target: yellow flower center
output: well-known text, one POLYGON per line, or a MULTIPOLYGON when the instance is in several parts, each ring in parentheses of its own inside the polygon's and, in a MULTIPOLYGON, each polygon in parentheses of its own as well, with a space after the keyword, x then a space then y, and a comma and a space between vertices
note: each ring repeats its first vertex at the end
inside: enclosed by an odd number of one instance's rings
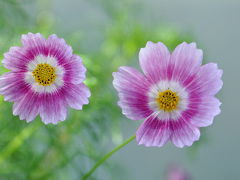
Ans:
POLYGON ((179 102, 179 97, 176 92, 174 92, 170 90, 166 90, 162 92, 159 92, 158 97, 157 96, 156 100, 158 104, 160 109, 166 111, 168 111, 169 112, 177 109, 177 106, 179 102))
POLYGON ((44 64, 38 64, 35 70, 32 72, 36 82, 40 85, 44 86, 48 86, 52 84, 55 81, 56 77, 56 73, 55 68, 50 65, 46 63, 42 63, 44 64))

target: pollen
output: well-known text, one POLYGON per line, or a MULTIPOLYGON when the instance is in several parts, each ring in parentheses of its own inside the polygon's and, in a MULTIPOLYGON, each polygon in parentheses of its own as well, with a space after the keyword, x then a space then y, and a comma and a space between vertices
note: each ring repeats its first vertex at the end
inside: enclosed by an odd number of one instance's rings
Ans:
POLYGON ((38 64, 35 70, 32 72, 36 82, 40 85, 44 86, 48 86, 52 84, 55 81, 56 77, 56 73, 55 68, 50 65, 46 63, 42 63, 44 64, 38 64))
POLYGON ((177 109, 177 106, 179 102, 179 97, 176 92, 174 92, 168 89, 169 90, 162 91, 164 92, 159 92, 157 97, 156 100, 157 104, 158 102, 159 108, 159 109, 169 112, 170 112, 177 109))

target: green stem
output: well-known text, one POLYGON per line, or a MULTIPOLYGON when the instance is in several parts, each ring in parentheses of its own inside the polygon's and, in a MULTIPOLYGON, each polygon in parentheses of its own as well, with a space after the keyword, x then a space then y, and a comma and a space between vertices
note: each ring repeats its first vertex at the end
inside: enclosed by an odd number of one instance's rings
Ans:
POLYGON ((132 136, 124 142, 108 153, 95 164, 82 178, 82 180, 86 180, 89 176, 91 176, 92 173, 102 164, 116 152, 129 143, 134 139, 135 139, 136 135, 134 135, 132 136))

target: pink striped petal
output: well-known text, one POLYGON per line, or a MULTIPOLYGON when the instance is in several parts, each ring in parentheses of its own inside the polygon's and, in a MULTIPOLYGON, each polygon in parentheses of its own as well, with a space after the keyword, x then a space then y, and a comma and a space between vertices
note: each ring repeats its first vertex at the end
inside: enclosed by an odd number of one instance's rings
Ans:
POLYGON ((64 78, 64 81, 69 82, 75 84, 79 84, 83 82, 84 79, 85 81, 86 75, 85 77, 86 69, 83 65, 82 61, 80 57, 76 55, 73 55, 69 61, 62 66, 65 68, 66 74, 64 78))
POLYGON ((29 33, 27 34, 22 35, 22 42, 23 46, 30 48, 37 48, 35 49, 39 51, 40 54, 42 49, 45 45, 46 41, 44 37, 39 33, 33 34, 34 33, 29 33))
POLYGON ((11 47, 8 52, 4 54, 4 58, 2 62, 5 68, 9 69, 16 72, 22 71, 20 72, 26 71, 26 64, 30 61, 30 57, 28 57, 28 54, 25 48, 19 47, 11 47))
POLYGON ((65 89, 66 89, 66 100, 69 106, 72 108, 76 109, 81 110, 83 105, 86 104, 90 103, 89 102, 88 98, 89 98, 91 94, 88 88, 82 83, 83 84, 73 85, 67 85, 65 89))
POLYGON ((27 91, 19 100, 14 102, 13 109, 13 114, 15 115, 19 115, 20 120, 27 120, 25 121, 30 122, 34 120, 38 114, 39 112, 39 104, 38 97, 30 90, 27 91))
POLYGON ((67 105, 63 96, 62 93, 58 93, 54 94, 45 94, 40 97, 42 98, 39 98, 40 108, 40 116, 42 120, 45 124, 49 124, 49 123, 53 124, 57 124, 59 121, 63 121, 66 119, 67 115, 67 109, 66 107, 67 105))
POLYGON ((169 75, 169 79, 182 82, 182 84, 185 84, 186 81, 189 81, 189 77, 191 80, 191 75, 195 74, 200 66, 202 62, 203 54, 202 50, 196 48, 196 44, 194 43, 192 43, 188 44, 184 42, 176 47, 172 54, 170 59, 170 63, 168 69, 169 75))
MULTIPOLYGON (((190 122, 195 126, 199 127, 203 127, 211 125, 213 122, 214 117, 220 113, 221 112, 220 107, 221 103, 217 98, 213 97, 203 97, 202 101, 196 102, 197 104, 198 102, 197 109, 194 111, 198 112, 192 118, 190 122)), ((190 111, 193 111, 191 108, 190 111)))
POLYGON ((210 64, 206 64, 200 67, 198 73, 197 73, 192 81, 186 85, 186 87, 190 93, 195 92, 196 94, 196 92, 201 96, 205 96, 214 95, 222 88, 223 84, 222 80, 221 79, 223 71, 217 67, 217 64, 213 63, 208 63, 210 64))
POLYGON ((24 74, 22 73, 18 73, 8 72, 1 76, 0 77, 0 94, 4 96, 4 100, 14 102, 12 101, 17 101, 23 97, 25 93, 27 93, 29 90, 30 89, 24 81, 24 74))
POLYGON ((49 36, 47 40, 46 39, 46 44, 47 54, 48 54, 58 59, 58 63, 61 65, 63 65, 71 62, 72 54, 72 50, 71 46, 70 46, 66 43, 64 39, 60 38, 59 38, 54 34, 50 36, 49 36))
POLYGON ((158 118, 151 116, 141 124, 141 125, 136 133, 136 139, 139 144, 142 144, 148 147, 149 146, 156 146, 160 147, 166 144, 170 137, 171 133, 168 122, 166 121, 159 120, 158 118))
POLYGON ((140 65, 144 73, 148 79, 152 82, 158 82, 159 80, 163 80, 167 79, 167 67, 169 62, 170 56, 170 54, 167 48, 163 43, 159 42, 158 43, 148 42, 145 48, 143 48, 140 50, 139 57, 140 65))
POLYGON ((176 123, 172 123, 172 134, 170 138, 174 145, 180 148, 184 147, 185 146, 191 146, 195 140, 196 141, 199 140, 200 136, 200 133, 199 128, 196 127, 186 122, 183 123, 183 120, 180 120, 180 121, 176 123))
POLYGON ((146 93, 147 93, 149 87, 149 83, 143 75, 136 70, 132 68, 128 67, 120 67, 118 72, 113 73, 114 80, 113 81, 113 85, 117 91, 118 91, 120 100, 119 101, 119 105, 122 109, 122 113, 132 120, 139 120, 147 117, 153 112, 149 109, 148 104, 148 98, 146 93))

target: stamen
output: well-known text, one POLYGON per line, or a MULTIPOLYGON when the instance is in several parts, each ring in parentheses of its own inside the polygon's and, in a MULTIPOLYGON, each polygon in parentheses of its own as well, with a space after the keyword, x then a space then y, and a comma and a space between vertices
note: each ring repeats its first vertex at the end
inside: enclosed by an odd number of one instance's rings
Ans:
POLYGON ((44 86, 48 86, 52 84, 55 80, 56 79, 56 75, 55 68, 50 65, 46 63, 42 63, 44 64, 38 64, 36 69, 32 72, 36 82, 40 85, 44 86))
POLYGON ((179 102, 179 97, 176 92, 174 92, 170 90, 166 90, 163 92, 159 92, 158 97, 157 96, 156 100, 158 104, 160 109, 166 111, 168 111, 169 112, 174 110, 177 109, 177 106, 179 102))

